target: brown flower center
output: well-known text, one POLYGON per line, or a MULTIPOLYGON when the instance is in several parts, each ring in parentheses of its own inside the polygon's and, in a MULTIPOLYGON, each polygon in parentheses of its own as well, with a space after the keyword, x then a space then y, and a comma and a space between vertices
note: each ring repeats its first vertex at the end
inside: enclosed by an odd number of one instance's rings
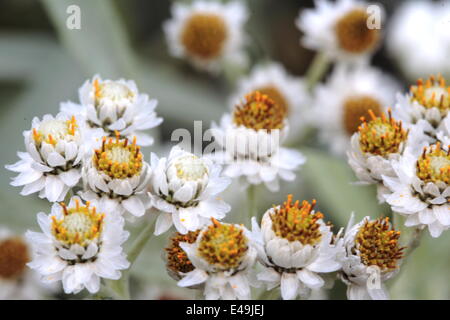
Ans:
POLYGON ((260 88, 256 90, 260 92, 264 95, 266 95, 269 97, 281 108, 283 112, 287 113, 290 111, 288 103, 285 97, 280 91, 280 90, 273 86, 268 86, 260 88))
POLYGON ((343 117, 344 127, 347 133, 351 135, 359 130, 358 129, 362 122, 361 118, 370 118, 369 109, 377 116, 381 115, 382 110, 382 106, 380 102, 371 96, 362 95, 348 98, 344 103, 343 108, 343 117))
POLYGON ((19 238, 7 238, 7 239, 0 241, 0 279, 14 279, 20 277, 26 269, 26 265, 30 260, 28 249, 28 247, 24 241, 19 238))
POLYGON ((446 151, 442 150, 439 142, 434 145, 424 148, 423 152, 416 164, 416 169, 417 175, 422 181, 427 182, 443 182, 448 184, 450 181, 450 151, 446 151))
POLYGON ((190 55, 204 59, 213 59, 218 57, 221 53, 228 34, 227 28, 225 22, 220 16, 213 14, 202 14, 198 13, 191 16, 185 24, 184 28, 181 35, 181 42, 186 50, 190 55))
POLYGON ((364 9, 354 9, 349 12, 339 19, 335 25, 335 32, 340 48, 351 53, 357 54, 366 52, 372 50, 378 43, 380 36, 378 29, 368 29, 367 22, 370 17, 364 9))
POLYGON ((170 246, 165 249, 167 253, 167 267, 171 270, 177 273, 187 273, 195 269, 191 262, 188 258, 186 252, 179 246, 180 242, 194 243, 196 240, 200 231, 199 231, 189 232, 186 234, 182 234, 177 232, 170 240, 170 246))

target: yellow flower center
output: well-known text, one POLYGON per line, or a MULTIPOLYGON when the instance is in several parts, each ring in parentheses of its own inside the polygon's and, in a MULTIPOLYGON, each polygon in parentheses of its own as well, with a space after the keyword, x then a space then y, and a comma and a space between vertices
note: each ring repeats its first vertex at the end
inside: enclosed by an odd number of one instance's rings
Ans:
POLYGON ((288 103, 285 97, 280 91, 279 89, 273 86, 267 86, 257 89, 257 91, 258 91, 264 95, 266 95, 269 97, 286 113, 290 112, 288 103))
POLYGON ((358 129, 362 122, 360 118, 367 118, 370 116, 369 111, 370 109, 377 116, 381 115, 382 110, 382 106, 380 102, 376 99, 370 96, 362 95, 348 98, 344 103, 343 108, 343 117, 344 127, 347 133, 351 135, 359 130, 358 129))
POLYGON ((343 16, 335 23, 335 32, 339 46, 342 49, 353 54, 360 54, 372 50, 378 44, 380 37, 380 33, 378 29, 369 29, 366 22, 369 20, 369 16, 365 10, 361 9, 354 9, 343 16))
POLYGON ((81 206, 79 201, 75 200, 75 207, 67 208, 64 203, 61 203, 64 214, 63 218, 58 220, 56 217, 52 216, 52 230, 53 234, 57 240, 65 245, 69 246, 74 244, 78 244, 85 247, 94 240, 98 239, 102 231, 105 214, 97 212, 95 207, 90 207, 90 203, 87 201, 85 206, 81 206))
POLYGON ((359 255, 363 264, 367 266, 378 266, 383 271, 392 271, 398 267, 397 262, 402 258, 404 247, 400 247, 399 243, 400 231, 396 231, 391 228, 388 217, 383 219, 381 218, 374 221, 367 221, 362 225, 355 238, 355 248, 359 251, 359 255))
POLYGON ((41 122, 38 128, 33 128, 33 138, 38 147, 43 141, 49 144, 56 145, 59 140, 71 141, 74 137, 78 127, 74 116, 69 120, 63 120, 53 119, 41 122))
POLYGON ((188 54, 197 57, 204 59, 214 59, 221 55, 228 33, 227 27, 222 17, 216 14, 198 13, 191 16, 186 22, 183 30, 181 34, 181 42, 188 54))
POLYGON ((381 117, 376 117, 370 109, 369 113, 372 119, 368 124, 363 118, 363 123, 359 128, 360 137, 359 138, 360 147, 363 152, 375 155, 386 156, 390 154, 397 153, 399 152, 401 144, 406 141, 409 131, 403 130, 401 121, 396 122, 394 118, 392 118, 391 110, 389 108, 387 119, 383 112, 381 117))
POLYGON ((416 86, 411 86, 410 90, 412 97, 411 96, 412 101, 416 101, 420 104, 426 108, 438 108, 445 117, 450 107, 450 86, 447 88, 445 80, 442 76, 438 75, 437 79, 432 75, 424 84, 422 79, 419 79, 416 86))
POLYGON ((236 125, 256 130, 271 130, 282 129, 284 126, 284 121, 287 113, 271 99, 267 95, 261 94, 258 90, 247 95, 244 103, 236 106, 233 116, 233 120, 236 125))
POLYGON ((272 229, 278 237, 284 238, 291 242, 298 241, 305 245, 315 245, 321 238, 320 225, 318 221, 323 218, 322 213, 312 211, 317 201, 313 200, 311 205, 308 201, 303 201, 301 205, 298 200, 294 203, 292 203, 292 195, 288 195, 287 200, 279 208, 275 208, 275 212, 270 215, 272 222, 272 229))
POLYGON ((191 231, 186 234, 182 234, 177 232, 170 240, 170 246, 165 249, 167 253, 167 267, 171 270, 177 273, 187 273, 195 269, 188 257, 186 253, 180 246, 180 242, 186 242, 191 244, 195 242, 199 234, 200 230, 196 231, 191 231))
POLYGON ((130 88, 124 84, 118 82, 112 81, 100 82, 96 78, 93 83, 95 98, 95 106, 103 105, 109 103, 113 103, 118 106, 121 107, 126 104, 130 104, 134 102, 135 96, 134 92, 130 88))
POLYGON ((427 182, 443 182, 448 184, 450 181, 450 156, 449 151, 445 151, 441 149, 440 142, 436 143, 436 144, 424 149, 423 153, 418 160, 416 164, 416 169, 417 175, 422 181, 427 182))
POLYGON ((200 180, 204 178, 204 176, 208 174, 208 170, 202 160, 194 155, 188 155, 176 160, 174 164, 176 169, 176 173, 178 178, 185 181, 195 181, 200 180))
POLYGON ((30 258, 27 244, 19 238, 8 238, 0 241, 0 279, 16 279, 22 275, 26 269, 26 265, 30 260, 30 258))
POLYGON ((227 270, 237 268, 242 261, 248 249, 248 239, 246 238, 242 229, 230 224, 223 224, 212 218, 213 222, 203 233, 198 249, 199 255, 212 265, 222 270, 227 270))
POLYGON ((103 137, 102 145, 101 149, 96 149, 93 156, 93 162, 96 168, 114 179, 124 179, 132 177, 140 173, 143 165, 143 156, 140 150, 140 147, 136 145, 136 139, 134 138, 132 143, 128 143, 128 139, 119 139, 119 133, 116 131, 116 139, 109 138, 107 143, 107 138, 103 137))

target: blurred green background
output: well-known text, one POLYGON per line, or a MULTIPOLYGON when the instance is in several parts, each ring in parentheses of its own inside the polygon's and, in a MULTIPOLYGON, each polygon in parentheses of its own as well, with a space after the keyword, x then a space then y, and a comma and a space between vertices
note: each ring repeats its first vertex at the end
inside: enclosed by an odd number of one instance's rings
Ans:
MULTIPOLYGON (((227 107, 228 96, 235 88, 224 76, 213 77, 195 71, 183 61, 169 56, 161 26, 162 22, 169 18, 171 1, 161 0, 94 0, 77 1, 73 0, 0 0, 0 139, 1 143, 0 198, 0 223, 20 233, 28 229, 37 230, 36 213, 40 211, 49 212, 50 204, 34 195, 26 197, 19 196, 20 189, 8 185, 13 173, 4 169, 4 165, 17 161, 16 151, 24 151, 22 131, 29 129, 33 117, 48 113, 57 114, 60 101, 78 101, 77 90, 86 79, 97 73, 106 78, 127 78, 135 80, 141 92, 145 92, 159 101, 157 112, 165 121, 154 133, 160 140, 152 147, 146 149, 145 156, 149 159, 150 150, 161 154, 166 152, 171 132, 178 127, 193 131, 193 120, 202 120, 204 129, 208 128, 212 120, 218 121, 227 107), (79 5, 81 10, 82 30, 70 30, 66 28, 66 8, 73 4, 79 5)), ((297 199, 317 199, 320 210, 333 222, 336 231, 346 224, 351 211, 359 218, 369 215, 373 217, 389 213, 386 207, 377 205, 376 192, 372 187, 358 187, 350 184, 356 180, 345 160, 332 157, 323 146, 319 145, 313 132, 298 146, 307 156, 308 162, 301 170, 295 183, 283 183, 279 193, 271 194, 263 188, 258 188, 258 208, 263 210, 284 200, 287 193, 293 193, 297 199)), ((300 33, 293 23, 301 7, 312 7, 312 1, 276 0, 251 0, 247 1, 251 15, 247 30, 252 40, 249 52, 253 63, 269 59, 281 62, 293 74, 303 76, 315 54, 299 46, 300 33)), ((394 299, 450 299, 450 258, 448 246, 450 236, 448 232, 437 239, 431 239, 427 233, 398 278, 392 283, 391 294, 394 299)), ((187 290, 176 289, 175 282, 167 276, 161 256, 161 249, 166 243, 166 235, 152 240, 133 268, 133 281, 142 292, 134 296, 149 298, 192 297, 192 293, 187 290)), ((241 222, 245 214, 246 204, 242 194, 232 187, 223 197, 233 205, 233 212, 227 217, 228 221, 241 222)), ((382 48, 374 57, 374 64, 408 85, 382 48)), ((329 298, 345 299, 345 286, 337 282, 329 298)), ((384 0, 388 16, 401 1, 384 0)))

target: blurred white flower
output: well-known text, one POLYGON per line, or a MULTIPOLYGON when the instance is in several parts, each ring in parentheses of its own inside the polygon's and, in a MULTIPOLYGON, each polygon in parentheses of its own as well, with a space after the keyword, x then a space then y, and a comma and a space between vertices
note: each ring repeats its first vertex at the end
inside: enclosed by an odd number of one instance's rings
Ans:
POLYGON ((146 146, 153 144, 153 139, 149 134, 142 132, 157 126, 164 120, 156 115, 155 109, 157 105, 157 100, 149 98, 147 94, 139 93, 138 89, 134 81, 121 79, 116 81, 108 80, 103 80, 99 75, 95 75, 91 80, 87 80, 79 90, 79 96, 80 104, 69 102, 61 103, 61 111, 70 115, 74 115, 81 114, 86 120, 87 126, 93 129, 99 129, 103 130, 103 135, 114 137, 116 130, 120 132, 121 137, 126 137, 130 140, 136 136, 141 146, 146 146))
POLYGON ((393 277, 397 272, 399 268, 399 262, 403 255, 404 248, 399 245, 400 232, 393 230, 389 222, 388 218, 373 220, 366 216, 359 224, 353 225, 354 215, 352 214, 344 236, 344 245, 346 254, 342 261, 342 271, 339 276, 347 286, 347 297, 351 300, 385 300, 389 298, 388 292, 384 284, 385 281, 393 277))
POLYGON ((338 65, 325 84, 319 85, 315 89, 314 113, 313 120, 320 131, 319 136, 324 143, 328 144, 332 152, 337 155, 344 155, 350 146, 350 138, 355 133, 362 122, 361 117, 369 118, 369 110, 373 111, 375 115, 379 115, 395 103, 395 94, 397 91, 398 85, 391 77, 374 68, 368 67, 362 67, 352 68, 342 65, 338 65))
POLYGON ((249 273, 251 268, 254 264, 256 256, 256 251, 253 246, 249 237, 249 231, 241 225, 220 223, 213 218, 213 223, 203 228, 194 243, 180 242, 180 247, 184 250, 195 269, 185 274, 184 278, 177 283, 182 287, 190 287, 204 284, 204 295, 207 300, 214 300, 221 299, 225 300, 244 299, 250 299, 250 290, 249 273))
POLYGON ((226 3, 222 3, 218 1, 209 1, 195 0, 190 4, 174 2, 172 6, 172 18, 164 23, 163 27, 166 37, 170 53, 175 57, 187 59, 198 69, 214 72, 220 71, 224 63, 230 63, 243 66, 247 63, 247 58, 244 52, 243 47, 245 43, 246 37, 244 30, 244 25, 248 18, 248 14, 247 9, 242 1, 231 1, 226 3))
POLYGON ((125 213, 129 213, 133 216, 140 217, 144 215, 146 211, 151 206, 150 199, 146 190, 148 186, 152 172, 149 166, 143 159, 143 155, 139 147, 136 143, 136 138, 131 142, 126 139, 120 139, 118 133, 116 139, 103 137, 101 141, 101 146, 88 155, 83 162, 82 175, 84 190, 79 193, 83 199, 89 201, 96 200, 108 203, 109 210, 114 211, 120 214, 125 213))
POLYGON ((121 246, 127 240, 129 233, 124 230, 124 219, 113 212, 106 212, 103 207, 94 202, 83 205, 78 197, 72 197, 68 206, 54 203, 50 214, 38 213, 37 219, 43 233, 28 231, 26 235, 33 248, 35 258, 27 265, 38 272, 42 277, 42 281, 49 283, 62 281, 64 291, 68 294, 72 293, 76 294, 85 288, 91 293, 97 293, 100 288, 100 278, 118 280, 121 276, 120 270, 128 269, 129 265, 121 246))
POLYGON ((384 18, 384 14, 381 4, 377 4, 379 17, 371 16, 373 13, 368 9, 369 5, 366 2, 357 0, 338 0, 334 2, 327 0, 315 0, 315 9, 304 9, 300 14, 296 21, 296 25, 304 34, 301 43, 307 48, 322 52, 331 59, 342 62, 359 63, 366 63, 379 46, 382 34, 381 33, 382 22, 384 18), (373 19, 378 17, 380 21, 373 19))
POLYGON ((293 181, 296 176, 293 171, 297 170, 306 160, 304 156, 296 150, 281 147, 281 143, 286 139, 289 129, 287 118, 287 111, 277 104, 269 96, 256 91, 247 95, 243 101, 235 107, 232 115, 226 114, 221 118, 220 127, 212 122, 212 133, 221 150, 216 151, 212 156, 216 161, 225 165, 224 175, 233 178, 242 177, 244 187, 249 183, 255 185, 264 183, 268 189, 274 192, 279 190, 279 178, 288 181, 293 181))
POLYGON ((390 54, 395 58, 403 73, 409 80, 413 81, 418 78, 433 74, 441 73, 446 77, 450 77, 450 61, 448 58, 450 55, 450 35, 448 31, 450 27, 450 5, 448 1, 403 1, 392 17, 387 34, 387 48, 390 54))
POLYGON ((218 194, 228 187, 231 181, 227 178, 221 176, 221 167, 212 163, 210 159, 204 157, 200 158, 175 146, 171 151, 168 157, 159 159, 156 154, 151 153, 151 166, 153 173, 149 189, 153 207, 161 211, 157 219, 155 230, 155 234, 158 235, 168 230, 173 224, 180 233, 185 234, 189 231, 194 231, 202 227, 209 222, 211 217, 219 220, 225 217, 226 212, 230 211, 230 206, 218 197, 218 194))
POLYGON ((9 170, 20 173, 13 180, 10 185, 17 186, 24 186, 20 195, 28 195, 39 191, 39 198, 46 198, 51 202, 62 201, 69 189, 77 185, 81 176, 81 161, 89 147, 92 139, 83 125, 83 121, 74 116, 70 117, 61 113, 54 117, 50 115, 45 115, 42 121, 35 117, 32 122, 32 128, 28 131, 24 131, 25 145, 27 152, 17 152, 21 160, 14 164, 5 166, 9 170))
POLYGON ((313 210, 315 201, 310 205, 306 200, 300 205, 299 200, 292 204, 292 195, 289 195, 286 202, 279 206, 269 209, 263 216, 260 229, 254 217, 252 221, 252 238, 258 253, 258 258, 265 270, 257 275, 257 279, 266 284, 268 291, 280 285, 282 299, 293 300, 299 295, 303 298, 308 298, 311 293, 311 289, 319 289, 327 285, 324 277, 328 273, 334 272, 340 269, 341 265, 338 258, 343 254, 342 240, 336 242, 330 227, 323 222, 323 215, 313 210))

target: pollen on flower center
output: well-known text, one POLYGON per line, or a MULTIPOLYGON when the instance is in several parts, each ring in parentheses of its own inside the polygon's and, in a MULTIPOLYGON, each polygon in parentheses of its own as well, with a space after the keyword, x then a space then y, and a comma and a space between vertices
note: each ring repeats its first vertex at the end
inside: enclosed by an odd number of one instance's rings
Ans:
POLYGON ((382 110, 382 106, 380 102, 376 99, 370 96, 363 95, 359 96, 354 96, 349 98, 344 102, 343 107, 343 117, 344 127, 347 133, 351 135, 359 130, 358 129, 361 124, 361 118, 367 118, 370 116, 369 111, 370 109, 377 116, 381 115, 382 110))
POLYGON ((392 229, 387 217, 383 219, 381 218, 374 221, 366 221, 361 227, 355 239, 355 249, 359 251, 359 255, 363 264, 367 266, 378 266, 383 271, 390 271, 396 269, 398 260, 402 258, 404 247, 400 247, 398 240, 400 236, 400 232, 392 229))
POLYGON ((33 128, 33 138, 36 144, 39 145, 43 142, 54 145, 61 140, 69 141, 73 139, 75 135, 78 126, 77 125, 76 120, 74 116, 69 120, 64 120, 54 119, 42 121, 38 127, 39 128, 33 128))
POLYGON ((416 101, 420 104, 426 108, 437 108, 445 115, 446 115, 450 106, 450 86, 447 88, 445 80, 440 74, 437 79, 433 76, 426 80, 425 85, 422 79, 419 79, 416 86, 411 86, 410 90, 412 97, 411 96, 412 101, 416 101))
POLYGON ((443 182, 448 184, 450 181, 450 152, 442 150, 439 142, 436 144, 424 149, 422 154, 419 158, 416 164, 416 169, 417 175, 422 181, 427 182, 443 182))
POLYGON ((28 247, 24 241, 19 238, 8 238, 0 241, 0 279, 15 279, 19 277, 23 274, 26 269, 26 265, 30 260, 29 254, 28 247))
POLYGON ((236 125, 256 130, 271 130, 282 129, 284 126, 284 122, 287 112, 266 95, 259 92, 258 90, 249 94, 245 98, 245 102, 236 106, 233 116, 233 120, 236 125))
POLYGON ((96 149, 93 155, 93 163, 98 170, 103 172, 112 178, 121 179, 130 178, 140 173, 143 165, 143 156, 140 150, 140 147, 136 145, 136 139, 134 139, 132 143, 129 143, 127 139, 119 139, 119 133, 116 131, 116 139, 103 137, 102 146, 100 149, 96 149))
POLYGON ((354 54, 364 53, 373 49, 378 43, 380 36, 378 29, 369 29, 367 23, 370 17, 366 11, 358 8, 350 11, 338 20, 335 25, 335 32, 339 46, 344 50, 354 54))
POLYGON ((359 128, 359 141, 361 149, 364 153, 383 156, 399 152, 402 143, 405 142, 410 132, 403 129, 401 121, 396 122, 394 118, 392 118, 391 110, 389 108, 387 119, 383 112, 381 116, 377 118, 371 110, 368 111, 372 119, 368 124, 363 118, 363 123, 359 128))
POLYGON ((198 249, 199 255, 211 264, 222 270, 227 270, 238 267, 242 261, 248 249, 248 241, 242 229, 234 225, 230 224, 221 223, 212 218, 213 222, 201 235, 201 240, 198 249))
POLYGON ((288 103, 285 97, 280 91, 279 89, 273 86, 265 86, 267 87, 262 87, 257 89, 257 91, 261 92, 263 95, 267 95, 269 97, 286 113, 290 112, 288 103))
POLYGON ((171 270, 177 273, 187 273, 195 269, 191 262, 187 256, 186 252, 179 246, 180 242, 194 243, 199 235, 200 230, 196 231, 191 231, 186 234, 182 234, 177 232, 170 240, 170 246, 165 249, 167 253, 167 267, 171 270))
POLYGON ((313 200, 311 204, 304 200, 301 205, 298 200, 294 203, 292 203, 292 195, 288 195, 287 200, 279 208, 275 208, 275 212, 269 215, 272 221, 272 229, 278 237, 284 238, 291 242, 298 241, 305 245, 315 245, 321 238, 320 225, 317 221, 323 218, 322 213, 312 211, 317 201, 313 200))
POLYGON ((105 214, 97 212, 95 207, 90 207, 90 203, 86 201, 86 205, 81 206, 78 198, 75 202, 75 207, 70 208, 66 207, 64 203, 60 203, 63 209, 64 215, 59 221, 54 215, 52 218, 52 231, 55 238, 63 244, 69 246, 74 244, 78 244, 82 246, 86 246, 91 242, 99 238, 102 231, 104 218, 105 214))
POLYGON ((208 171, 205 165, 202 160, 194 155, 187 155, 178 159, 177 159, 174 165, 176 169, 176 174, 178 178, 187 181, 195 181, 203 179, 206 174, 207 176, 208 171))
POLYGON ((181 42, 188 54, 205 59, 212 59, 218 57, 221 53, 228 35, 227 27, 223 19, 219 15, 213 14, 199 13, 191 16, 186 22, 183 30, 181 34, 181 42))
POLYGON ((129 87, 124 84, 118 82, 112 81, 107 81, 100 83, 96 78, 93 83, 94 89, 95 99, 96 105, 103 105, 113 103, 118 106, 121 107, 131 104, 135 100, 135 95, 133 91, 129 87))

